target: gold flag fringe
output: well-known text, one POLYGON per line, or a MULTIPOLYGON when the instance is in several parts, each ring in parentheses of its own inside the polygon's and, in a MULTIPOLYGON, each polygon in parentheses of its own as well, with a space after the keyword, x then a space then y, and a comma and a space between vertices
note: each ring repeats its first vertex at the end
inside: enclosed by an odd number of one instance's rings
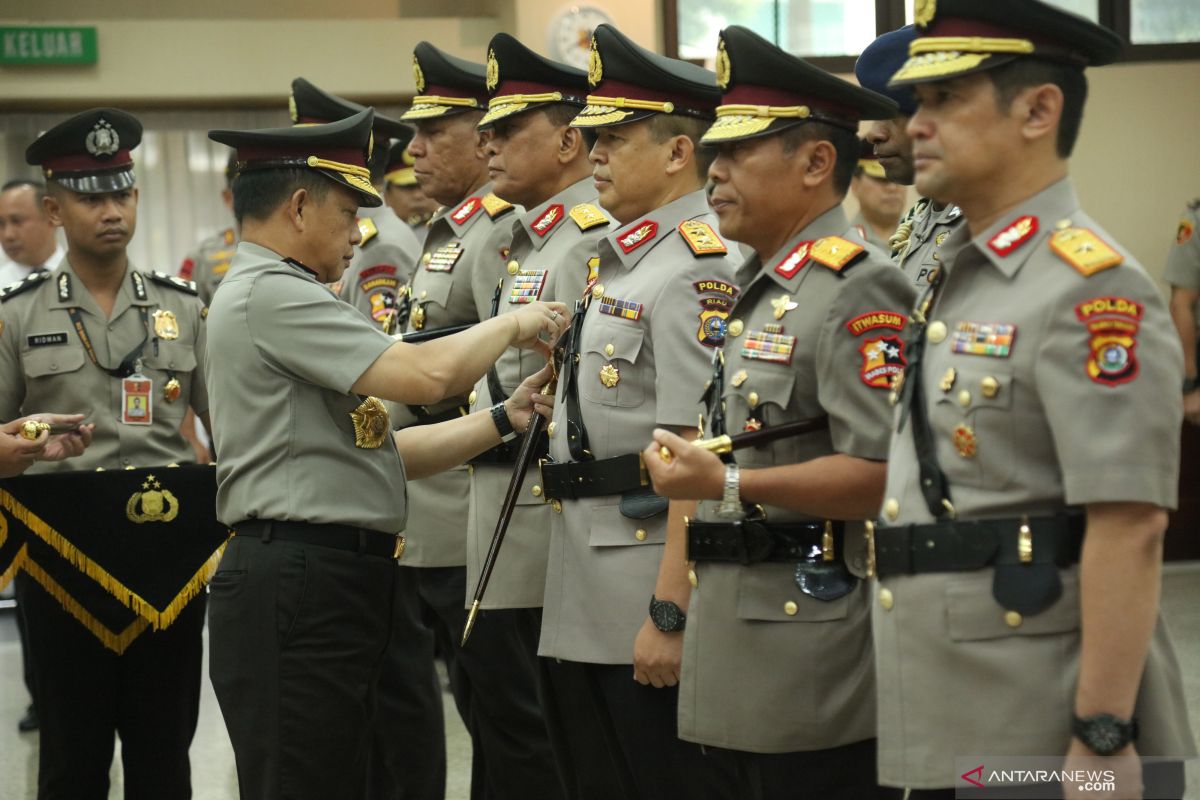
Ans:
MULTIPOLYGON (((12 516, 49 545, 70 563, 97 583, 157 631, 170 626, 186 606, 204 587, 215 572, 228 541, 222 543, 167 606, 161 612, 127 587, 82 552, 64 537, 18 501, 6 490, 0 488, 0 507, 7 509, 12 516)), ((60 595, 67 596, 65 591, 55 582, 60 595)), ((26 557, 26 564, 33 564, 32 559, 26 557)), ((102 633, 92 631, 104 641, 102 633)), ((60 598, 60 603, 67 607, 66 603, 60 598)))
POLYGON ((115 633, 105 626, 87 610, 31 558, 27 554, 23 560, 22 569, 62 606, 65 611, 73 616, 107 648, 121 655, 134 640, 149 627, 149 622, 141 617, 136 617, 122 633, 115 633))

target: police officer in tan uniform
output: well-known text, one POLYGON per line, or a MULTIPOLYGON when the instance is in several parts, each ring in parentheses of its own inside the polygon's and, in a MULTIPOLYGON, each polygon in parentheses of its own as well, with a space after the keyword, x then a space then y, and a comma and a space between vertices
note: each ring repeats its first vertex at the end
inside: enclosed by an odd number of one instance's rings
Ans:
POLYGON ((738 452, 726 462, 663 430, 643 455, 657 491, 679 501, 705 501, 684 512, 693 520, 686 531, 671 531, 658 582, 688 611, 683 635, 679 734, 688 741, 733 750, 739 769, 738 798, 899 798, 900 792, 879 789, 875 777, 875 685, 861 521, 872 516, 881 501, 889 434, 891 381, 906 364, 900 333, 914 294, 908 281, 882 251, 869 247, 840 207, 860 153, 856 133, 860 119, 893 117, 895 103, 817 69, 743 27, 724 29, 718 43, 718 80, 725 93, 714 124, 701 140, 718 151, 709 173, 722 233, 755 248, 734 279, 741 290, 729 316, 726 337, 708 393, 709 437, 774 428, 783 424, 825 418, 809 432, 738 452), (663 444, 679 456, 667 464, 657 450, 663 444), (684 558, 696 562, 690 577, 684 558))
MULTIPOLYGON (((988 765, 975 773, 980 755, 1067 756, 1064 768, 1113 769, 1118 797, 1150 797, 1181 797, 1183 777, 1179 762, 1139 765, 1134 755, 1180 758, 1196 755, 1172 644, 1157 610, 1163 534, 1176 499, 1179 453, 1181 354, 1164 301, 1143 268, 1080 208, 1067 168, 1087 93, 1083 66, 1110 63, 1121 52, 1121 40, 1105 28, 1035 0, 994 4, 941 0, 918 9, 919 35, 892 84, 914 86, 919 108, 910 121, 918 192, 937 201, 959 203, 965 220, 945 242, 956 249, 910 314, 907 369, 899 393, 881 523, 873 538, 876 601, 872 604, 879 698, 880 779, 887 785, 913 787, 912 797, 952 797, 954 788, 980 784, 993 796, 1014 797, 988 765)), ((1064 779, 1063 797, 1085 796, 1083 786, 1064 779)))
MULTIPOLYGON (((205 305, 211 304, 213 294, 227 271, 231 260, 236 250, 238 239, 236 229, 231 226, 202 239, 185 258, 178 271, 179 278, 190 280, 196 284, 199 295, 205 305)), ((236 161, 235 155, 231 152, 224 172, 226 184, 221 193, 223 204, 232 211, 232 193, 230 188, 236 161)))
POLYGON ((1163 279, 1171 285, 1170 312, 1183 348, 1185 377, 1182 388, 1185 418, 1192 424, 1200 424, 1200 382, 1197 378, 1197 304, 1200 300, 1200 230, 1200 198, 1187 205, 1182 214, 1176 230, 1175 244, 1170 251, 1163 279))
MULTIPOLYGON (((518 666, 521 653, 510 622, 500 618, 476 631, 467 654, 460 647, 466 616, 466 549, 470 480, 465 466, 409 484, 406 548, 400 563, 401 580, 417 584, 420 612, 432 626, 451 671, 451 691, 473 743, 472 796, 516 797, 534 787, 556 788, 547 747, 536 743, 543 726, 532 681, 505 681, 496 673, 498 664, 518 666), (531 743, 515 742, 504 727, 527 732, 531 743)), ((500 249, 507 246, 516 209, 491 191, 483 147, 487 134, 476 129, 488 101, 486 66, 449 56, 424 41, 414 49, 414 74, 419 94, 401 119, 417 127, 409 147, 422 190, 445 206, 432 220, 410 291, 410 309, 405 329, 408 333, 476 323, 481 317, 474 299, 484 290, 490 298, 505 268, 500 249)), ((376 735, 393 774, 408 768, 409 754, 387 744, 405 728, 407 712, 396 702, 393 714, 388 712, 389 697, 399 694, 399 670, 389 670, 381 686, 381 711, 376 722, 376 735)), ((394 425, 414 429, 470 412, 468 390, 434 404, 396 407, 394 425)), ((390 649, 387 659, 406 664, 419 657, 432 665, 432 652, 412 653, 401 642, 390 649)))
MULTIPOLYGON (((568 124, 584 106, 588 88, 586 72, 540 57, 507 33, 492 38, 488 50, 489 109, 479 127, 492 132, 487 147, 494 192, 527 210, 510 218, 511 233, 502 281, 493 286, 477 285, 476 307, 482 318, 511 312, 538 298, 559 300, 573 306, 582 297, 590 269, 595 269, 596 242, 611 230, 612 220, 598 207, 588 154, 594 135, 568 124)), ((523 660, 493 674, 493 680, 514 684, 509 692, 521 691, 536 701, 535 678, 552 511, 535 479, 530 477, 518 502, 483 602, 484 614, 460 659, 472 656, 476 637, 489 635, 483 629, 502 622, 511 631, 523 660)), ((490 544, 511 475, 519 441, 481 455, 472 465, 467 550, 468 607, 490 544)), ((542 365, 522 352, 510 349, 477 385, 470 398, 472 407, 485 407, 503 399, 542 365)), ((538 719, 540 730, 518 733, 510 728, 512 745, 544 759, 546 775, 557 784, 523 788, 529 793, 546 798, 561 796, 544 721, 538 719)))
MULTIPOLYGON (((908 121, 917 109, 910 87, 888 87, 891 77, 907 58, 909 45, 916 36, 916 27, 911 25, 882 35, 866 48, 856 61, 855 72, 861 86, 891 98, 899 105, 899 113, 891 119, 871 121, 864 136, 870 142, 887 177, 898 184, 913 184, 912 142, 905 129, 908 121)), ((961 210, 952 203, 943 203, 922 197, 901 219, 896 232, 889 241, 893 257, 904 269, 919 289, 928 286, 942 261, 953 257, 953 253, 944 249, 946 240, 952 230, 962 223, 961 210)))
POLYGON ((361 236, 355 217, 359 206, 383 203, 369 178, 370 109, 335 123, 266 131, 212 131, 210 137, 239 149, 239 173, 233 191, 244 238, 210 315, 212 336, 210 356, 218 465, 217 516, 235 530, 212 587, 212 678, 235 751, 242 798, 350 798, 361 794, 377 684, 390 638, 397 573, 394 558, 402 552, 407 477, 417 478, 462 463, 527 424, 535 383, 548 380, 548 369, 517 390, 507 402, 462 419, 394 433, 382 399, 417 404, 465 391, 510 344, 550 353, 539 334, 555 337, 565 324, 565 305, 537 303, 453 337, 417 347, 390 338, 323 285, 338 280, 361 236))
MULTIPOLYGON (((386 205, 360 208, 359 223, 361 238, 350 266, 335 287, 340 297, 356 307, 388 332, 394 330, 400 292, 411 280, 420 248, 415 235, 386 205)), ((303 77, 292 80, 289 108, 294 124, 324 123, 345 118, 363 110, 361 105, 327 93, 303 77)), ((411 138, 411 128, 376 113, 373 126, 374 144, 368 167, 373 185, 382 190, 392 138, 411 138)))
POLYGON ((652 491, 639 464, 639 451, 655 425, 694 430, 701 410, 700 393, 734 296, 732 245, 717 234, 703 189, 708 156, 698 145, 720 97, 712 72, 644 50, 610 25, 595 30, 589 71, 590 95, 574 126, 598 131, 591 157, 600 203, 616 222, 597 245, 598 265, 561 374, 549 441, 552 464, 543 465, 538 484, 554 508, 539 651, 553 737, 573 798, 711 797, 730 782, 719 759, 676 737, 675 714, 678 689, 635 665, 635 646, 652 649, 674 634, 657 631, 646 616, 668 525, 682 525, 683 517, 652 491))
MULTIPOLYGON (((158 272, 142 272, 129 263, 126 249, 136 227, 138 196, 130 151, 139 145, 143 128, 136 118, 118 109, 100 108, 76 114, 43 134, 26 150, 26 162, 41 166, 48 185, 47 214, 65 232, 69 251, 56 271, 36 273, 0 293, 0 420, 10 421, 31 411, 85 411, 85 422, 95 426, 90 448, 76 459, 31 466, 32 473, 164 465, 193 461, 193 450, 179 432, 186 409, 193 408, 207 424, 208 400, 201 362, 206 348, 202 306, 193 283, 158 272)), ((205 596, 192 601, 169 628, 145 633, 120 656, 106 648, 39 583, 23 574, 17 584, 36 672, 36 704, 40 717, 38 796, 46 800, 107 798, 114 734, 120 735, 128 796, 190 796, 188 750, 197 724, 205 596)))

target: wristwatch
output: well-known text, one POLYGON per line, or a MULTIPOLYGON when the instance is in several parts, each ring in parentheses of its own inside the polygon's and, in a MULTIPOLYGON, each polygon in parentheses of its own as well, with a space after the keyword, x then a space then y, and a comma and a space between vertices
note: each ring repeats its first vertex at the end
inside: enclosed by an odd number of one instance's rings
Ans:
POLYGON ((1200 387, 1200 378, 1194 377, 1184 377, 1182 385, 1182 393, 1186 395, 1191 393, 1200 387))
POLYGON ((649 615, 656 628, 662 632, 676 632, 684 630, 686 623, 686 614, 678 605, 670 601, 658 599, 652 595, 649 608, 649 615))
POLYGON ((1072 716, 1072 732, 1081 742, 1098 755, 1107 756, 1119 751, 1138 738, 1138 724, 1136 718, 1124 720, 1107 713, 1101 713, 1083 718, 1076 715, 1072 716))
POLYGON ((503 402, 493 405, 490 410, 493 422, 500 436, 502 442, 510 442, 516 438, 517 434, 510 421, 503 402))
POLYGON ((740 469, 737 464, 731 463, 726 465, 723 494, 722 499, 714 514, 722 519, 741 519, 744 514, 740 497, 740 469))

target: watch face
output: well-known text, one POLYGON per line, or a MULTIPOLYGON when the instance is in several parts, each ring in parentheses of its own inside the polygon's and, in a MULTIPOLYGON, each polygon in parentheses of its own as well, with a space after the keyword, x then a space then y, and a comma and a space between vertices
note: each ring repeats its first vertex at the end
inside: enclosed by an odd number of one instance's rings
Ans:
POLYGON ((552 57, 567 64, 584 70, 588 69, 592 34, 596 27, 603 23, 613 23, 611 17, 604 11, 594 6, 571 6, 558 13, 550 23, 548 31, 548 48, 552 57))
POLYGON ((677 607, 672 603, 660 601, 656 603, 651 612, 651 618, 657 628, 665 632, 671 631, 678 625, 679 619, 679 615, 677 607))

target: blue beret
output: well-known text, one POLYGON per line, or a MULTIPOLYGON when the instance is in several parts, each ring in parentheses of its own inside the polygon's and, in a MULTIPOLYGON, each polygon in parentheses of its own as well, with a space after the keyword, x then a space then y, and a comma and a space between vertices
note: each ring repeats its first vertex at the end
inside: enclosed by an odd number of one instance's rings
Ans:
POLYGON ((917 28, 911 24, 897 30, 881 35, 862 52, 855 65, 855 74, 861 86, 891 98, 899 105, 900 113, 909 117, 916 112, 916 105, 912 92, 907 87, 889 88, 888 84, 892 77, 909 58, 909 44, 917 38, 917 28))

